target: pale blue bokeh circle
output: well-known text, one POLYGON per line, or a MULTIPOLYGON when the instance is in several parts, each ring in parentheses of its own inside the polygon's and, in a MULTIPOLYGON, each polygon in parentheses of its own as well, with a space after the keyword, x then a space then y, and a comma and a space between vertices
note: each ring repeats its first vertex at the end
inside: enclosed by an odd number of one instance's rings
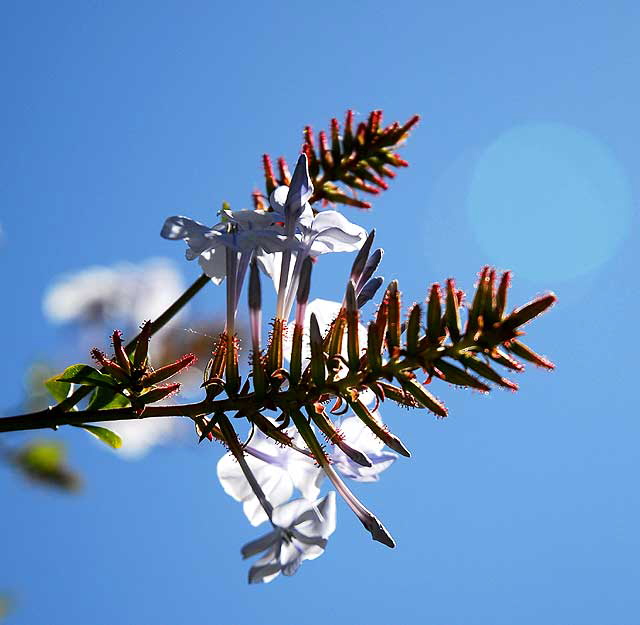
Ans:
POLYGON ((513 268, 519 275, 535 280, 568 280, 595 270, 611 257, 628 232, 632 213, 631 189, 627 176, 612 153, 599 139, 587 132, 567 125, 551 123, 537 123, 514 127, 501 135, 481 153, 473 172, 467 199, 468 214, 475 237, 487 255, 487 262, 503 267, 513 268))

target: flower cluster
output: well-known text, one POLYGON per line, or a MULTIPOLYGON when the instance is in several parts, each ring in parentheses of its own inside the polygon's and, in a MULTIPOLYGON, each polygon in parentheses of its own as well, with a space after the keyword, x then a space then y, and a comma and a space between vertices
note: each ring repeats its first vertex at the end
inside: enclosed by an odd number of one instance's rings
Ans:
POLYGON ((165 239, 185 241, 187 260, 197 260, 205 273, 179 299, 125 348, 114 333, 114 359, 93 351, 102 370, 76 364, 47 386, 59 403, 45 412, 0 419, 0 431, 78 424, 109 443, 112 432, 86 422, 174 416, 192 418, 199 440, 219 441, 229 450, 218 462, 218 476, 224 490, 241 504, 251 525, 270 524, 272 530, 241 548, 242 557, 260 556, 249 571, 249 582, 268 582, 277 576, 294 574, 302 562, 321 556, 336 524, 335 492, 342 498, 374 540, 393 548, 395 541, 379 519, 353 493, 346 482, 375 482, 398 458, 411 456, 407 446, 383 423, 381 407, 388 402, 411 409, 425 409, 443 419, 448 409, 430 390, 433 379, 487 393, 494 386, 515 390, 518 386, 497 368, 520 373, 524 361, 549 369, 554 365, 522 342, 523 326, 554 304, 554 294, 543 295, 508 313, 509 271, 500 275, 491 267, 482 268, 473 295, 467 299, 450 278, 444 287, 433 283, 425 302, 413 304, 404 317, 401 292, 395 279, 383 290, 373 320, 361 324, 362 307, 376 296, 385 279, 377 275, 384 251, 374 248, 375 230, 368 233, 332 207, 338 204, 365 208, 370 205, 347 191, 374 194, 386 189, 395 168, 408 165, 395 151, 419 118, 382 127, 380 111, 373 111, 367 122, 353 128, 353 114, 348 112, 342 132, 336 119, 331 124, 331 146, 325 133, 320 133, 318 151, 310 128, 292 176, 282 158, 277 179, 268 156, 264 160, 267 196, 254 192, 254 210, 233 210, 225 206, 211 227, 184 216, 169 216, 160 232, 165 239), (155 370, 147 365, 147 340, 208 282, 226 286, 226 318, 203 374, 203 400, 174 406, 149 405, 177 389, 177 384, 159 385, 192 361, 191 355, 155 370), (354 253, 341 302, 310 300, 312 270, 320 256, 333 252, 354 253), (236 318, 245 281, 249 318, 251 350, 247 369, 240 361, 236 318), (268 340, 263 344, 262 274, 268 276, 276 289, 276 302, 268 340), (92 392, 86 410, 70 410, 92 392), (242 443, 237 429, 245 425, 249 434, 242 443), (324 477, 334 488, 322 497, 324 477), (72 392, 70 383, 82 385, 72 392))
POLYGON ((406 406, 428 408, 439 416, 446 416, 444 405, 429 393, 412 372, 417 368, 455 384, 489 390, 469 369, 504 387, 514 384, 494 372, 481 355, 517 370, 516 361, 499 350, 499 343, 516 352, 518 327, 553 302, 549 299, 535 302, 503 319, 508 273, 496 291, 496 273, 487 268, 482 272, 465 330, 460 327, 461 295, 449 281, 446 311, 442 312, 440 287, 434 284, 428 301, 425 334, 421 337, 421 305, 413 306, 406 325, 400 322, 401 298, 395 282, 390 283, 374 320, 366 329, 360 322, 360 308, 376 294, 384 279, 375 275, 383 250, 372 250, 375 232, 368 233, 336 210, 316 210, 310 204, 315 189, 309 171, 308 149, 301 154, 288 184, 272 187, 268 204, 251 211, 221 210, 219 223, 210 228, 184 216, 168 217, 160 233, 167 239, 183 239, 187 245, 187 260, 198 259, 205 273, 217 284, 227 279, 227 314, 225 330, 218 341, 204 378, 212 418, 199 415, 195 420, 200 439, 217 439, 230 449, 218 462, 218 477, 225 491, 243 505, 244 513, 253 526, 269 521, 274 530, 242 548, 244 558, 266 552, 249 571, 249 582, 268 582, 279 574, 292 575, 303 560, 320 556, 335 525, 334 491, 319 500, 322 481, 326 476, 374 539, 393 548, 395 542, 381 522, 362 504, 342 479, 373 481, 401 455, 410 455, 403 443, 384 426, 378 407, 387 398, 406 406), (356 252, 342 303, 317 300, 309 303, 312 259, 330 252, 356 252), (242 384, 239 368, 235 324, 240 294, 247 271, 249 275, 248 300, 252 344, 251 373, 242 384), (277 296, 273 328, 266 351, 262 351, 262 302, 260 270, 273 281, 277 296), (226 414, 231 409, 251 425, 249 440, 241 444, 226 414), (330 412, 340 418, 333 421, 325 406, 330 399, 336 400, 330 412), (297 303, 291 332, 289 321, 295 299, 297 303), (444 359, 461 360, 464 370, 444 359), (453 343, 447 347, 443 344, 448 335, 453 343), (228 399, 223 399, 214 401, 224 391, 228 399))

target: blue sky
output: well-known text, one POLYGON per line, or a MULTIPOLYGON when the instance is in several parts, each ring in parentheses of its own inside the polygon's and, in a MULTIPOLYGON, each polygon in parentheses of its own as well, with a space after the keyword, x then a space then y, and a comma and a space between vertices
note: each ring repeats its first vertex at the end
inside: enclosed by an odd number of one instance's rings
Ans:
MULTIPOLYGON (((350 107, 362 114, 381 107, 389 121, 419 113, 424 117, 402 154, 411 162, 369 213, 345 212, 364 226, 378 228, 386 279, 398 278, 407 304, 422 299, 430 283, 452 276, 468 290, 483 263, 514 269, 513 306, 549 289, 558 293, 558 305, 530 329, 531 344, 558 364, 556 373, 526 370, 518 394, 497 391, 488 397, 441 386, 437 394, 449 403, 449 419, 385 408, 384 418, 412 449, 413 459, 398 461, 379 484, 354 488, 382 518, 399 543, 394 552, 374 543, 341 504, 337 530, 322 558, 305 564, 296 576, 261 587, 247 587, 239 546, 258 535, 214 478, 219 449, 192 445, 155 450, 141 462, 126 462, 86 440, 82 432, 58 432, 87 481, 83 495, 72 498, 28 486, 0 467, 2 555, 0 586, 17 600, 9 623, 81 624, 207 622, 270 625, 412 622, 454 625, 639 623, 640 502, 637 493, 639 423, 635 411, 636 361, 634 349, 638 254, 639 36, 640 10, 634 2, 484 2, 250 3, 4 2, 0 41, 3 83, 0 212, 0 261, 4 275, 2 408, 9 412, 23 397, 24 373, 31 362, 63 348, 64 334, 44 321, 41 302, 46 286, 60 274, 94 264, 168 256, 180 261, 183 249, 157 236, 164 217, 180 212, 210 223, 224 199, 237 208, 248 206, 251 189, 261 183, 259 160, 264 151, 295 160, 304 124, 320 128, 350 107)), ((335 271, 347 272, 345 258, 320 263, 313 293, 337 300, 335 271)), ((222 307, 221 294, 210 288, 200 308, 213 314, 222 307)), ((184 263, 185 278, 195 279, 198 267, 184 263)))

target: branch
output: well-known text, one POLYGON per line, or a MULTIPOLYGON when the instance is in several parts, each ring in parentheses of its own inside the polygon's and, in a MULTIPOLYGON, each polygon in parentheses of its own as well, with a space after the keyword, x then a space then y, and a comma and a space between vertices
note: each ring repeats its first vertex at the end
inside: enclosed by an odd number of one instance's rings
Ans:
MULTIPOLYGON (((203 273, 176 301, 155 320, 151 322, 148 336, 152 336, 162 328, 211 280, 203 273)), ((68 397, 54 408, 60 411, 66 411, 72 408, 85 397, 91 393, 92 387, 82 386, 77 389, 68 397)), ((131 354, 136 346, 140 333, 125 346, 127 354, 131 354)), ((32 428, 19 428, 22 429, 34 429, 32 428)), ((45 409, 44 413, 49 412, 45 409)))

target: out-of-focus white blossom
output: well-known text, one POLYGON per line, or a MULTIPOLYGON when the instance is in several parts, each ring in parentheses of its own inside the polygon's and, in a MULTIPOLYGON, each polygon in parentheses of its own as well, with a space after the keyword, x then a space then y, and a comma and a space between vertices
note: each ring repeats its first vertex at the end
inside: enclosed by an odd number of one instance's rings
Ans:
POLYGON ((179 423, 175 418, 155 417, 117 421, 109 424, 109 428, 118 434, 122 440, 122 446, 114 451, 119 455, 129 459, 138 459, 147 453, 151 447, 169 442, 175 439, 179 431, 179 423))
POLYGON ((182 276, 170 260, 157 258, 139 264, 123 263, 111 266, 94 266, 58 278, 45 294, 43 306, 46 317, 56 323, 80 322, 99 323, 107 322, 124 324, 134 327, 138 326, 143 320, 155 318, 173 303, 183 292, 184 286, 182 276))

